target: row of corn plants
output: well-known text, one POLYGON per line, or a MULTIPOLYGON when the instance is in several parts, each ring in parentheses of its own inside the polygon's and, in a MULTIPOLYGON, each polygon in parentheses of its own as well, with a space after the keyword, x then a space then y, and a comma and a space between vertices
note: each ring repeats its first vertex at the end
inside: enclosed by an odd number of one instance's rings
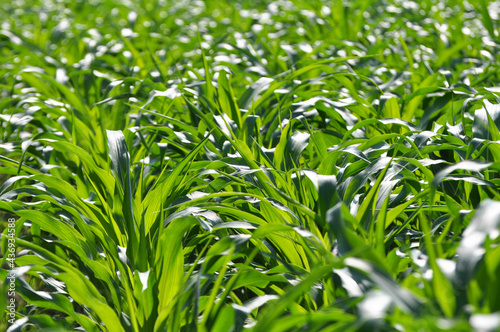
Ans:
POLYGON ((431 331, 496 331, 500 326, 500 99, 498 55, 500 1, 401 1, 397 0, 343 1, 131 1, 9 0, 0 4, 0 247, 1 251, 0 294, 1 330, 12 331, 431 331))

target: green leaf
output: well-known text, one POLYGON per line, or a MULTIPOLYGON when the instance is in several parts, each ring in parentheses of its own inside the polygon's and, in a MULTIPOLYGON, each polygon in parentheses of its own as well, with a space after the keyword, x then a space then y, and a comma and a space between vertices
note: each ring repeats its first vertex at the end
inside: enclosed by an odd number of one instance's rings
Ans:
POLYGON ((155 272, 158 283, 157 287, 158 295, 158 320, 156 321, 154 331, 162 330, 165 323, 171 311, 176 297, 181 290, 182 283, 184 275, 184 258, 182 248, 182 239, 185 233, 197 221, 192 217, 184 217, 175 219, 171 222, 159 240, 159 247, 156 253, 155 262, 155 272))

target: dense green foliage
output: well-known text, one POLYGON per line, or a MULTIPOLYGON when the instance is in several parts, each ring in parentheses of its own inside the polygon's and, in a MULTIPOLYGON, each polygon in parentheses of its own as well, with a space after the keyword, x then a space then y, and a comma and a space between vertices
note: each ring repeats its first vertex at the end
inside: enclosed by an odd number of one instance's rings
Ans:
POLYGON ((500 87, 498 1, 377 0, 363 1, 324 0, 232 1, 7 0, 0 3, 0 202, 3 254, 8 249, 7 218, 16 218, 16 324, 7 323, 7 255, 2 256, 0 311, 5 315, 0 329, 21 330, 150 331, 343 331, 367 330, 432 331, 498 330, 500 323, 500 87))

